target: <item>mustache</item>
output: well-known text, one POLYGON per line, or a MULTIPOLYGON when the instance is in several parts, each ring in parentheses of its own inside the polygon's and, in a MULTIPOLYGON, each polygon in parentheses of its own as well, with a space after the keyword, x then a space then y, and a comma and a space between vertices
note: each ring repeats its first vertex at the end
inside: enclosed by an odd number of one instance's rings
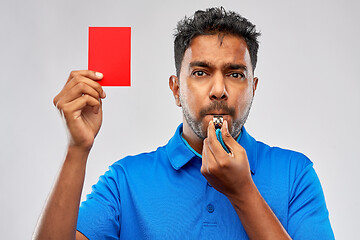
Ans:
POLYGON ((219 101, 213 101, 208 107, 201 109, 199 114, 201 118, 205 117, 206 115, 214 113, 215 111, 232 116, 234 116, 235 112, 235 108, 233 107, 228 107, 228 106, 225 102, 219 101))

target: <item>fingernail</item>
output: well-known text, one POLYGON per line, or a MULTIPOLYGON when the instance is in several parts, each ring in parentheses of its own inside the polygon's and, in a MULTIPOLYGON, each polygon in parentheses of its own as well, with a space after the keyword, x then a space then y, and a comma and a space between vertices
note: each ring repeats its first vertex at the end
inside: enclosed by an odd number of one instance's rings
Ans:
POLYGON ((95 72, 95 74, 98 78, 102 78, 103 76, 103 74, 99 72, 95 72))
POLYGON ((105 98, 106 96, 106 95, 105 91, 102 91, 102 97, 105 98))
POLYGON ((225 129, 228 131, 228 124, 226 119, 224 122, 225 129))

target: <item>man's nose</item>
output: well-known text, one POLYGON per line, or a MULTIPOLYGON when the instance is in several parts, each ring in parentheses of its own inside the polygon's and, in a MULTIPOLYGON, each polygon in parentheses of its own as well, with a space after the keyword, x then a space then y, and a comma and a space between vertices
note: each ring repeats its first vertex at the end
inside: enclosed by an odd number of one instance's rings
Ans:
POLYGON ((222 74, 218 73, 214 75, 212 79, 212 84, 211 89, 209 93, 209 96, 211 100, 227 100, 228 98, 228 93, 226 89, 225 80, 224 76, 222 74))

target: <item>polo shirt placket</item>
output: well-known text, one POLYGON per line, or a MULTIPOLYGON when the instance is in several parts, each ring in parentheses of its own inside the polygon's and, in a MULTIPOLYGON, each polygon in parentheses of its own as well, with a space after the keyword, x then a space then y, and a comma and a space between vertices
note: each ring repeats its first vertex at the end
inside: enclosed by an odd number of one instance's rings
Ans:
POLYGON ((217 214, 218 216, 218 211, 217 206, 218 207, 216 199, 217 191, 211 187, 210 183, 206 183, 206 199, 203 204, 204 218, 202 225, 202 239, 205 239, 212 238, 212 236, 216 236, 215 232, 218 231, 218 219, 217 214))

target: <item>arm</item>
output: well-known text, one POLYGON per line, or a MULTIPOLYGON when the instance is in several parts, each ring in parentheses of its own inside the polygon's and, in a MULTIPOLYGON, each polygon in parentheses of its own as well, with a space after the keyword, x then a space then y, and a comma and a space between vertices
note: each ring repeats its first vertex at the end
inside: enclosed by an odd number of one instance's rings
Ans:
POLYGON ((66 156, 62 166, 58 177, 40 218, 34 234, 33 239, 87 239, 81 234, 76 231, 76 227, 79 207, 85 174, 87 158, 96 136, 101 126, 102 118, 101 98, 105 98, 105 94, 99 84, 94 81, 102 79, 102 75, 91 71, 83 70, 85 71, 75 71, 71 73, 69 78, 63 89, 54 99, 54 103, 61 113, 66 122, 69 133, 69 144, 66 156))
POLYGON ((213 187, 227 196, 237 213, 243 225, 246 232, 250 239, 291 239, 275 215, 260 194, 252 180, 248 161, 245 150, 233 139, 228 131, 228 125, 226 120, 221 130, 223 139, 230 152, 228 155, 217 140, 215 132, 215 126, 211 120, 208 129, 208 137, 204 140, 201 172, 213 187))

